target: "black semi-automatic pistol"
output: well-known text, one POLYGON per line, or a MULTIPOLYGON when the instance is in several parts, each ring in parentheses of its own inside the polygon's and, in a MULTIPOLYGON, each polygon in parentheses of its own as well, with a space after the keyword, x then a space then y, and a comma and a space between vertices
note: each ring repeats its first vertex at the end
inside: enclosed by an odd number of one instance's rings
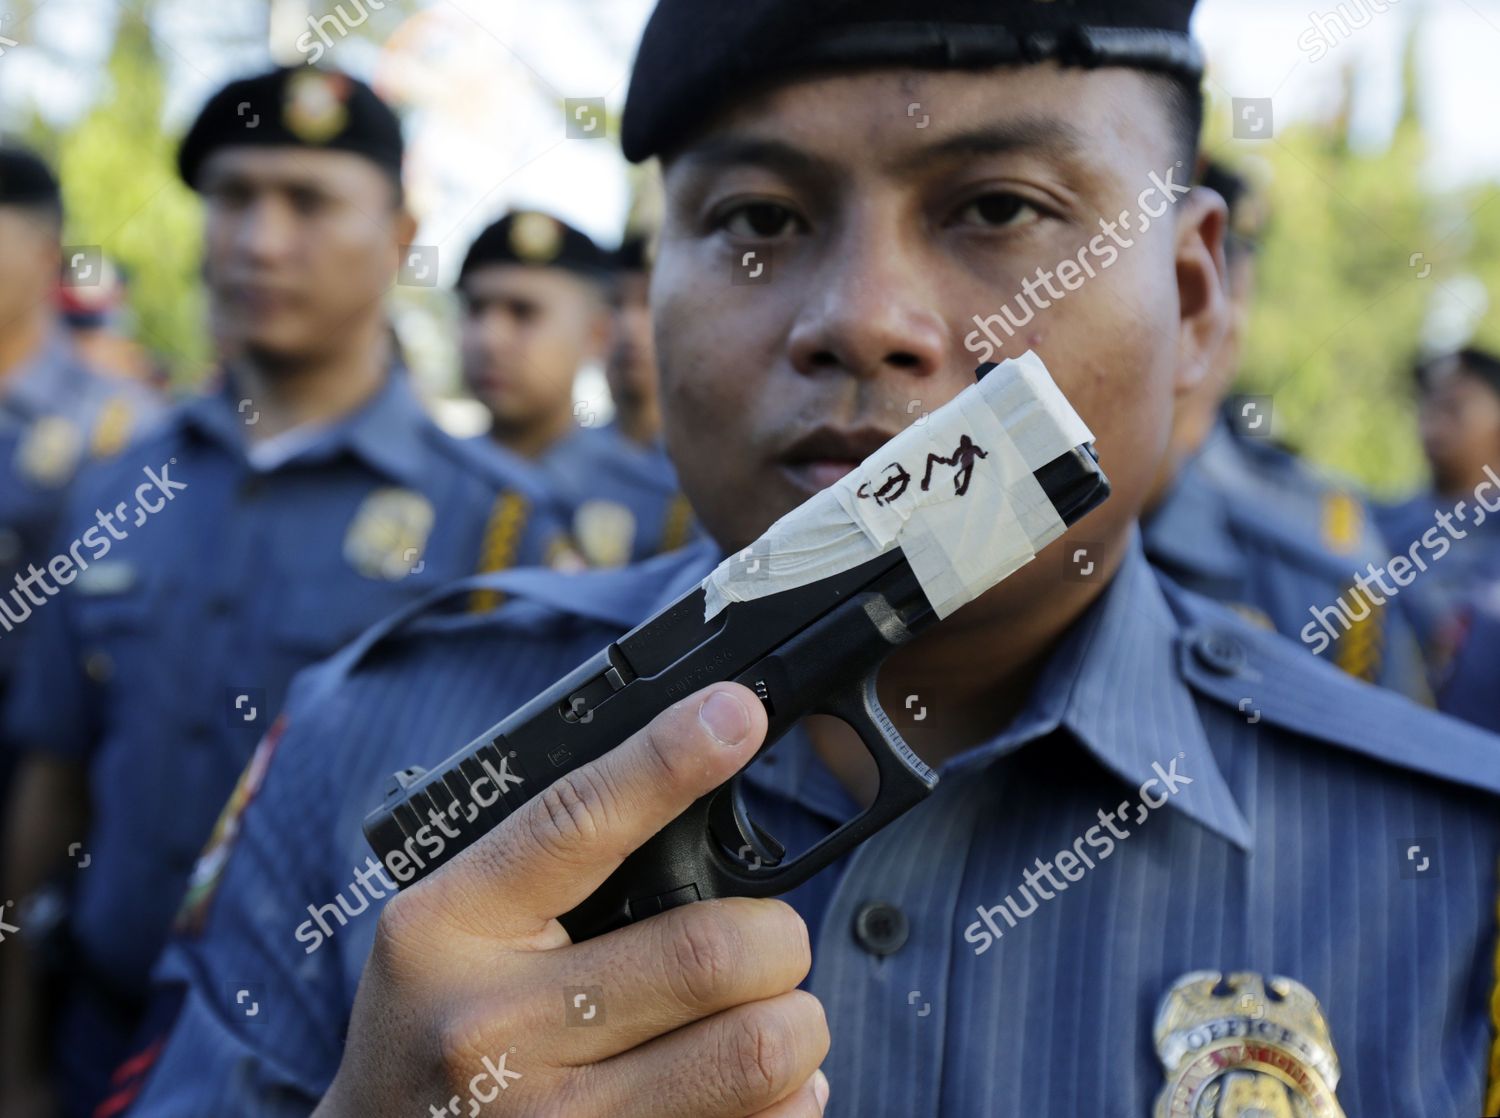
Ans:
MULTIPOLYGON (((939 778, 907 745, 877 700, 876 677, 884 658, 938 619, 899 544, 858 565, 812 582, 727 605, 705 622, 706 590, 702 583, 604 649, 430 772, 416 767, 397 774, 384 803, 364 821, 365 837, 398 882, 406 885, 430 873, 484 834, 553 780, 618 746, 671 704, 716 681, 737 681, 758 696, 768 716, 769 729, 758 756, 807 714, 832 714, 854 729, 878 766, 880 791, 872 805, 799 855, 791 856, 747 814, 738 775, 698 801, 624 861, 596 892, 559 920, 576 943, 690 901, 727 896, 767 896, 788 892, 930 795, 939 778), (456 832, 432 858, 412 858, 414 838, 437 817, 456 832)), ((1091 443, 1083 443, 1048 461, 1032 473, 1064 525, 1071 525, 1107 498, 1110 489, 1091 443)))

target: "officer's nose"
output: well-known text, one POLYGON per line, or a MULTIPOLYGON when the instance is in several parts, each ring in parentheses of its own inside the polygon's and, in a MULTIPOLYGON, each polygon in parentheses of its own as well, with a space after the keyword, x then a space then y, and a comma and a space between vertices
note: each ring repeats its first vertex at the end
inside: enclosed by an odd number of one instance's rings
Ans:
POLYGON ((942 370, 949 336, 940 307, 917 262, 889 237, 869 231, 852 232, 828 245, 826 258, 789 338, 790 357, 795 368, 807 375, 839 369, 857 376, 872 377, 897 369, 910 376, 927 376, 942 370))
POLYGON ((272 197, 261 197, 243 210, 234 232, 233 249, 241 260, 263 264, 276 263, 290 256, 296 249, 299 242, 295 221, 288 207, 272 197))

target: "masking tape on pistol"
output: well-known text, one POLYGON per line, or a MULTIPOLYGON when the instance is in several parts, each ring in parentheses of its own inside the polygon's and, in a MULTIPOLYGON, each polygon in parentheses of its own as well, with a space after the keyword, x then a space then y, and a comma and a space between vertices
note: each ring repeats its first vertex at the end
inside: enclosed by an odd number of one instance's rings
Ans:
POLYGON ((945 617, 1014 572, 1065 531, 1065 526, 1034 474, 1041 466, 1094 438, 1033 352, 1003 362, 946 404, 894 437, 847 475, 778 520, 753 545, 724 560, 704 581, 707 621, 729 604, 785 591, 848 570, 899 545, 938 617, 945 617))

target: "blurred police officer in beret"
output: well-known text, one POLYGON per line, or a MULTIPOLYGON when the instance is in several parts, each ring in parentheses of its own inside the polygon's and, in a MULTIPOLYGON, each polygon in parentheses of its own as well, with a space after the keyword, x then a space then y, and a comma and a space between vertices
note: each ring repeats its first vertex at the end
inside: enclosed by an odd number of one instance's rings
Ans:
POLYGON ((99 1102, 140 1014, 149 971, 189 881, 189 871, 258 739, 269 733, 294 672, 332 652, 382 616, 463 574, 546 560, 561 531, 530 468, 495 448, 464 444, 442 433, 428 418, 393 350, 383 299, 416 226, 402 203, 400 122, 367 85, 345 74, 301 66, 234 81, 211 97, 180 145, 178 168, 205 206, 205 268, 215 335, 228 357, 217 389, 178 408, 157 434, 80 480, 55 545, 78 565, 57 597, 35 607, 29 651, 5 713, 5 736, 28 752, 9 818, 18 858, 6 894, 20 899, 65 872, 69 914, 55 928, 68 984, 57 1030, 48 1037, 34 983, 22 983, 16 948, 4 952, 17 1000, 33 996, 6 1037, 12 1091, 43 1076, 42 1055, 49 1046, 67 1115, 86 1115, 99 1102))
POLYGON ((1415 368, 1420 436, 1431 473, 1430 484, 1406 500, 1381 511, 1382 522, 1392 553, 1423 556, 1427 567, 1404 594, 1403 601, 1420 636, 1440 709, 1500 730, 1500 701, 1496 687, 1494 616, 1500 596, 1500 357, 1479 347, 1471 346, 1419 362, 1415 368))
POLYGON ((1247 179, 1221 163, 1208 163, 1201 182, 1225 199, 1230 217, 1225 247, 1231 313, 1229 331, 1209 376, 1176 401, 1171 437, 1142 528, 1146 553, 1152 564, 1184 587, 1227 604, 1253 622, 1297 640, 1357 678, 1391 688, 1420 701, 1431 702, 1418 645, 1403 611, 1395 603, 1354 597, 1354 577, 1369 564, 1381 566, 1389 556, 1368 504, 1351 483, 1326 475, 1272 440, 1269 401, 1226 396, 1238 371, 1255 290, 1255 251, 1264 218, 1261 203, 1247 179), (1313 620, 1312 609, 1327 609, 1342 598, 1353 606, 1350 616, 1335 614, 1328 628, 1313 620))
MULTIPOLYGON (((479 234, 467 253, 457 286, 463 303, 462 351, 465 382, 492 415, 491 439, 540 466, 568 514, 571 531, 586 561, 597 566, 615 566, 683 545, 690 536, 690 511, 658 454, 638 453, 588 407, 573 400, 574 381, 584 364, 603 359, 612 347, 608 298, 617 280, 615 264, 587 235, 549 214, 528 210, 508 213, 479 234)), ((651 422, 650 405, 632 377, 621 401, 636 432, 651 422)))
MULTIPOLYGON (((48 167, 34 154, 17 146, 0 146, 0 702, 17 667, 37 593, 33 564, 44 568, 51 557, 47 551, 69 485, 85 461, 115 456, 159 416, 161 404, 140 386, 102 375, 80 354, 58 312, 59 293, 95 291, 102 261, 85 259, 64 274, 61 257, 63 210, 59 186, 48 167), (59 276, 65 274, 80 286, 59 288, 59 276)), ((0 748, 0 803, 4 802, 13 766, 13 753, 0 748)))
MULTIPOLYGON (((662 158, 667 205, 651 288, 667 441, 710 541, 621 571, 488 577, 514 597, 486 618, 457 626, 440 601, 300 679, 283 737, 264 751, 205 926, 176 939, 161 963, 164 1023, 121 1079, 148 1115, 381 1115, 478 1111, 488 1115, 853 1116, 1451 1115, 1484 1113, 1500 816, 1500 741, 1351 677, 1151 571, 1135 527, 1169 437, 1173 400, 1212 371, 1227 323, 1221 198, 1189 187, 1199 129, 1201 58, 1188 33, 1190 1, 1035 3, 1024 0, 777 0, 745 5, 660 0, 640 43, 623 127, 626 156, 662 158), (1019 334, 1093 431, 1114 495, 1036 560, 887 659, 878 690, 914 750, 943 774, 934 795, 784 899, 690 903, 574 945, 556 919, 589 896, 626 854, 748 762, 765 733, 764 708, 750 689, 721 683, 685 697, 619 746, 541 791, 435 874, 397 896, 354 888, 370 856, 358 823, 404 765, 432 766, 677 596, 902 429, 974 382, 973 325, 1054 265, 1075 282, 1019 334), (222 982, 250 968, 275 1026, 245 1019, 222 982)), ((746 807, 788 850, 804 851, 876 795, 874 765, 846 725, 807 718, 745 774, 746 807)))

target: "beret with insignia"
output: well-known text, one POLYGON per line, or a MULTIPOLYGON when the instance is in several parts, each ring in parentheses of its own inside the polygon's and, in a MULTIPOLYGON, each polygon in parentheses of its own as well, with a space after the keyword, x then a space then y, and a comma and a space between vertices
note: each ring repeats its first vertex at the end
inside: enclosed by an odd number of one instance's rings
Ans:
POLYGON ((489 265, 519 265, 562 268, 593 280, 606 280, 611 270, 610 256, 583 232, 548 214, 527 210, 510 212, 483 230, 469 248, 460 271, 459 285, 472 270, 489 265))
POLYGON ((622 146, 627 159, 638 162, 672 150, 727 103, 751 89, 816 71, 892 66, 938 69, 971 69, 1054 60, 1062 64, 1088 67, 1123 66, 1169 74, 1195 83, 1202 77, 1202 53, 1187 32, 1194 0, 863 0, 759 0, 753 3, 706 3, 701 0, 658 0, 637 52, 623 123, 622 146))
POLYGON ((61 202, 58 182, 44 162, 31 152, 19 147, 0 147, 0 205, 61 209, 61 202))
POLYGON ((364 156, 399 182, 404 147, 399 120, 389 106, 364 82, 340 72, 302 65, 277 69, 229 83, 209 100, 183 139, 178 155, 178 168, 183 181, 196 189, 204 161, 218 149, 234 146, 291 146, 348 152, 364 156))

